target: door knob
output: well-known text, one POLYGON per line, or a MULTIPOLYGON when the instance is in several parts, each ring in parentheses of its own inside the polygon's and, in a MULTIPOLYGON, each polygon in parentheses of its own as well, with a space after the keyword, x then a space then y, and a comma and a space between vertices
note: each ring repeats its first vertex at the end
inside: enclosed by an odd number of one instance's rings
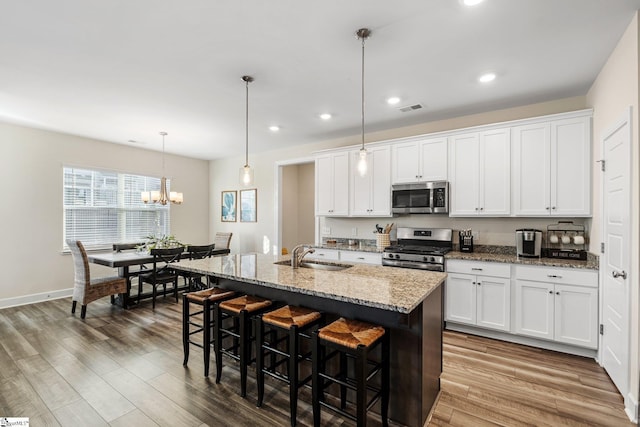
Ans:
POLYGON ((620 271, 612 271, 612 275, 614 279, 615 278, 621 277, 626 280, 627 276, 627 273, 624 271, 618 272, 620 271))

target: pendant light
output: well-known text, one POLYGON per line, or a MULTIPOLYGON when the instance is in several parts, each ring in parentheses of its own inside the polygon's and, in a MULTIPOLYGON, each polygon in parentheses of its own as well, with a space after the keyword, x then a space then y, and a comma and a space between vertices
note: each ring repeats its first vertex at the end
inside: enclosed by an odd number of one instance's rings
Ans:
POLYGON ((366 28, 361 28, 356 31, 356 37, 362 40, 362 56, 361 93, 361 148, 359 152, 359 159, 357 165, 357 169, 360 176, 366 176, 368 167, 367 162, 367 151, 364 146, 365 106, 365 86, 364 82, 365 68, 365 63, 364 59, 365 51, 365 40, 371 35, 371 31, 366 28))
POLYGON ((253 169, 249 166, 248 157, 248 135, 249 129, 248 125, 249 119, 248 120, 249 112, 249 91, 248 87, 250 82, 253 82, 253 77, 244 75, 241 79, 245 82, 246 88, 246 112, 245 116, 246 122, 246 129, 245 160, 245 165, 240 168, 240 183, 245 186, 249 186, 253 185, 254 175, 253 169))
POLYGON ((145 204, 151 202, 165 205, 169 202, 176 204, 183 204, 183 193, 173 192, 168 193, 167 190, 165 172, 165 137, 168 132, 161 132, 158 134, 162 135, 162 171, 163 175, 161 179, 160 187, 160 191, 146 191, 141 193, 141 199, 145 204))

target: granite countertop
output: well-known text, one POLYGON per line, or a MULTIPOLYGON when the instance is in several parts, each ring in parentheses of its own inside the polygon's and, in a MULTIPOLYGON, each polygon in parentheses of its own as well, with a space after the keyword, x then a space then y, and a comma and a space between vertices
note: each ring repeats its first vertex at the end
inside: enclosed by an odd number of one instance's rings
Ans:
POLYGON ((475 252, 471 253, 455 251, 451 251, 445 255, 445 259, 451 259, 480 261, 530 265, 558 267, 581 269, 588 269, 599 270, 599 260, 597 256, 588 252, 586 261, 573 260, 553 258, 527 258, 517 257, 514 253, 486 252, 475 252))
POLYGON ((446 279, 446 273, 385 267, 376 265, 339 263, 352 266, 338 272, 305 268, 292 269, 290 265, 278 265, 274 262, 291 260, 288 256, 278 256, 251 253, 227 255, 197 260, 183 260, 173 265, 176 269, 195 272, 293 292, 326 298, 407 314, 414 310, 424 299, 446 279))

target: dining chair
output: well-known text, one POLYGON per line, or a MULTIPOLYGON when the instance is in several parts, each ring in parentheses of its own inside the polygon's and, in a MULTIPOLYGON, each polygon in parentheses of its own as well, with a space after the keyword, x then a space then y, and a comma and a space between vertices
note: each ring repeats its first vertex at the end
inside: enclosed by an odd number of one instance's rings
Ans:
MULTIPOLYGON (((211 287, 211 280, 210 276, 207 276, 207 285, 205 286, 201 279, 205 275, 195 272, 181 271, 179 274, 184 277, 185 281, 189 288, 189 291, 205 289, 211 287)), ((210 258, 215 247, 215 244, 210 244, 208 245, 190 245, 186 247, 186 253, 189 259, 199 259, 210 258)))
POLYGON ((178 272, 171 268, 170 264, 180 261, 184 248, 181 246, 176 248, 151 249, 150 253, 153 257, 153 267, 149 273, 139 274, 139 281, 137 299, 139 305, 144 283, 148 283, 152 285, 152 308, 155 309, 155 304, 157 292, 157 286, 163 285, 163 295, 166 296, 168 283, 173 283, 172 290, 177 304, 178 301, 178 272))
POLYGON ((72 307, 71 314, 75 313, 77 302, 81 302, 81 318, 84 319, 86 315, 86 307, 91 302, 106 296, 110 296, 113 304, 115 294, 123 294, 127 292, 127 283, 124 277, 113 276, 94 279, 90 279, 90 272, 89 263, 85 248, 81 242, 77 240, 67 240, 67 244, 71 251, 74 264, 75 278, 72 299, 72 307))
POLYGON ((233 233, 229 232, 216 232, 214 241, 215 247, 216 250, 223 249, 229 249, 230 242, 233 233))

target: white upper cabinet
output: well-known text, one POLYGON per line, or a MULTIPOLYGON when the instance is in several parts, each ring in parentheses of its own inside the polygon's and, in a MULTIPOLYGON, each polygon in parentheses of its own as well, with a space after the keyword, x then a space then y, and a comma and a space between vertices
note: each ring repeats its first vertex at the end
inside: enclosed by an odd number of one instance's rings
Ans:
POLYGON ((513 210, 515 216, 591 216, 591 181, 590 164, 591 136, 590 117, 579 117, 548 121, 529 125, 512 127, 513 150, 512 167, 513 193, 513 210))
POLYGON ((455 135, 450 138, 450 201, 451 207, 449 216, 510 216, 510 129, 496 129, 494 130, 455 135))
POLYGON ((391 152, 390 146, 378 146, 367 148, 368 153, 367 157, 368 171, 364 177, 360 176, 356 166, 359 159, 359 150, 350 151, 351 167, 351 184, 349 212, 351 216, 374 216, 378 217, 387 216, 391 216, 391 166, 390 162, 391 152))
POLYGON ((427 139, 421 139, 403 142, 395 143, 392 149, 392 184, 407 183, 425 181, 439 181, 448 179, 447 168, 448 163, 447 158, 447 137, 427 139))
POLYGON ((315 179, 316 215, 331 216, 347 216, 349 212, 349 152, 344 151, 340 152, 328 153, 316 157, 315 164, 315 179))

